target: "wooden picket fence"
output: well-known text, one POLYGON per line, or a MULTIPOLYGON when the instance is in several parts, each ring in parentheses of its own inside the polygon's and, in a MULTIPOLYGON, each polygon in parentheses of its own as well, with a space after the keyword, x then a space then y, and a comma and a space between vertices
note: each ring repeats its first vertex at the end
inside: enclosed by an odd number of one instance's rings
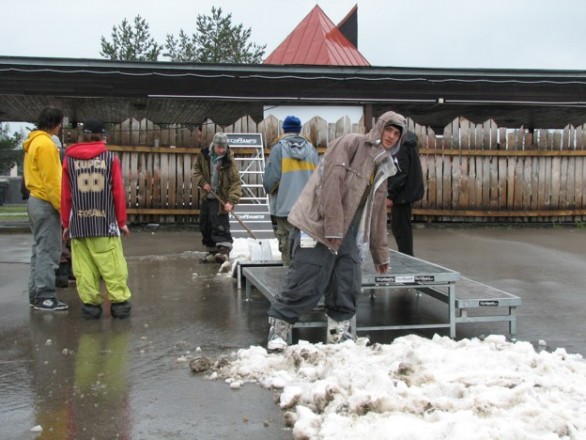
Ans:
MULTIPOLYGON (((409 129, 417 134, 426 188, 425 197, 414 206, 415 221, 443 222, 584 222, 586 215, 586 199, 582 195, 583 184, 586 180, 586 125, 578 127, 568 126, 562 130, 539 129, 532 131, 499 127, 491 120, 476 125, 461 117, 446 126, 442 135, 409 119, 409 129)), ((199 194, 192 184, 192 166, 200 147, 208 145, 216 131, 239 133, 262 133, 267 157, 270 143, 280 134, 281 122, 272 116, 257 124, 246 116, 231 126, 218 127, 210 120, 198 127, 158 127, 148 122, 130 120, 110 131, 109 148, 120 156, 127 192, 130 221, 144 223, 196 223, 199 212, 199 194)), ((302 133, 314 143, 322 155, 330 140, 350 132, 364 132, 364 123, 352 124, 347 117, 331 124, 316 116, 303 126, 302 133)))

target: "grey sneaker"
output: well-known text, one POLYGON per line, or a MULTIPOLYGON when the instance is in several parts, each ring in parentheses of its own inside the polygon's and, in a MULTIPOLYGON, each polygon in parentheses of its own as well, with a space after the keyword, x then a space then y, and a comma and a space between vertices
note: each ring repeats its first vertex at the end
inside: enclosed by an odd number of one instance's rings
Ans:
POLYGON ((55 298, 49 298, 51 299, 38 300, 34 302, 33 307, 34 310, 49 311, 66 311, 69 309, 68 305, 60 301, 55 298))
POLYGON ((283 351, 288 345, 289 333, 291 330, 291 325, 287 322, 273 317, 269 317, 269 321, 270 327, 268 337, 267 349, 270 351, 283 351))
POLYGON ((351 320, 336 321, 329 317, 328 316, 327 331, 327 344, 335 344, 344 342, 348 340, 356 341, 355 337, 351 331, 351 320))

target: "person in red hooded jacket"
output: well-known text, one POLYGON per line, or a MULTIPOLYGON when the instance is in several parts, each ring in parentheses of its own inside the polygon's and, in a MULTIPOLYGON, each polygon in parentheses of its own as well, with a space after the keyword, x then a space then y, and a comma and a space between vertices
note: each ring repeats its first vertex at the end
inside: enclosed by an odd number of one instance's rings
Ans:
POLYGON ((64 238, 71 237, 73 269, 76 280, 78 293, 83 303, 82 314, 86 319, 100 319, 102 312, 102 304, 104 299, 100 293, 100 277, 104 280, 111 305, 110 311, 113 318, 126 318, 130 316, 131 308, 130 299, 131 293, 127 285, 128 272, 120 235, 129 236, 129 230, 126 223, 126 209, 125 194, 119 158, 107 150, 105 142, 107 133, 102 122, 96 119, 88 119, 83 125, 83 131, 80 137, 81 142, 67 148, 63 166, 61 209, 61 217, 64 238))

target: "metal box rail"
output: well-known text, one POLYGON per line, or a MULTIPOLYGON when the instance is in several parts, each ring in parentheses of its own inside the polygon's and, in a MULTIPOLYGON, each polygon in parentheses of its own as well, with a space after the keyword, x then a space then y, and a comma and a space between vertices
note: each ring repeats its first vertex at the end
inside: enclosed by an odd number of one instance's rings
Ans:
MULTIPOLYGON (((370 330, 394 330, 436 328, 447 328, 452 339, 456 336, 456 324, 471 322, 508 322, 510 335, 516 335, 516 307, 521 306, 521 298, 503 291, 463 277, 457 272, 430 262, 390 250, 391 270, 386 274, 377 274, 371 259, 363 265, 362 284, 363 291, 369 289, 402 289, 409 288, 434 298, 448 305, 448 314, 444 323, 417 323, 406 325, 379 325, 375 326, 353 325, 353 331, 358 332, 370 330), (469 316, 468 311, 472 309, 482 309, 483 316, 469 316), (504 307, 508 313, 502 313, 504 307)), ((242 275, 246 282, 246 299, 250 299, 253 287, 257 288, 270 302, 280 290, 288 268, 284 267, 242 267, 242 275)), ((303 317, 294 327, 326 327, 325 317, 323 313, 317 317, 318 321, 313 320, 316 313, 312 313, 312 318, 303 317)))

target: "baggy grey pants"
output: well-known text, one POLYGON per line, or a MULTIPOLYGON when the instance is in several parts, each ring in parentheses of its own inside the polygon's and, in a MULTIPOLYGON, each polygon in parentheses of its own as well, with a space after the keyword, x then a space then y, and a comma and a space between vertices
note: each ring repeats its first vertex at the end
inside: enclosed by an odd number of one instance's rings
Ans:
POLYGON ((55 271, 59 265, 62 244, 60 218, 59 213, 49 202, 30 196, 27 203, 27 210, 33 236, 30 274, 28 287, 29 295, 29 301, 34 301, 55 298, 55 271))
POLYGON ((311 311, 316 306, 323 294, 327 316, 337 321, 349 320, 355 315, 357 295, 361 292, 361 263, 356 242, 356 236, 357 230, 355 225, 351 225, 350 230, 344 238, 337 255, 332 254, 328 248, 319 242, 314 248, 300 248, 300 232, 295 229, 292 253, 292 261, 281 290, 273 300, 268 312, 269 316, 294 324, 300 316, 311 311))

